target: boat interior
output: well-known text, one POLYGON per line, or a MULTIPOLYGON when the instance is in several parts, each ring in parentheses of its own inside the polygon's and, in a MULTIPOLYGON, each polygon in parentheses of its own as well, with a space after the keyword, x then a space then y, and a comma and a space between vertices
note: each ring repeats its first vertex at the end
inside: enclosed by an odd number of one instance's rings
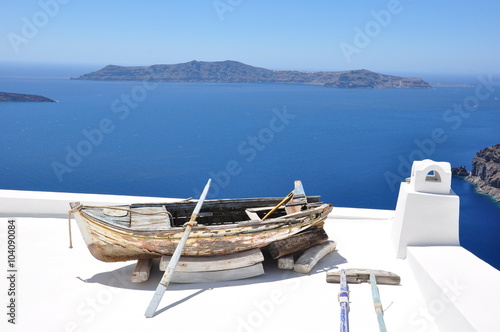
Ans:
MULTIPOLYGON (((94 220, 103 220, 114 225, 138 230, 167 229, 173 227, 181 227, 190 219, 197 202, 196 200, 170 203, 134 204, 129 206, 111 207, 86 207, 83 212, 94 220)), ((251 198, 247 199, 234 199, 208 200, 204 202, 196 220, 199 225, 228 225, 250 220, 260 221, 275 207, 281 202, 283 198, 251 198)), ((306 202, 305 200, 296 206, 297 211, 303 210, 320 205, 319 196, 308 196, 306 202)), ((266 219, 279 218, 289 213, 289 207, 294 204, 289 202, 286 209, 284 205, 268 215, 266 219)))
MULTIPOLYGON (((197 220, 198 224, 205 225, 220 225, 237 223, 248 220, 262 220, 268 212, 281 202, 282 198, 251 198, 249 199, 234 199, 212 200, 205 201, 198 215, 197 220)), ((169 213, 172 227, 181 227, 189 220, 196 205, 197 201, 161 204, 169 213)), ((281 217, 287 214, 285 207, 283 206, 268 216, 268 219, 281 217)), ((316 206, 319 201, 319 196, 309 196, 306 201, 316 206)), ((145 206, 140 204, 134 204, 130 208, 139 208, 145 206)), ((301 209, 308 208, 304 204, 301 209)))

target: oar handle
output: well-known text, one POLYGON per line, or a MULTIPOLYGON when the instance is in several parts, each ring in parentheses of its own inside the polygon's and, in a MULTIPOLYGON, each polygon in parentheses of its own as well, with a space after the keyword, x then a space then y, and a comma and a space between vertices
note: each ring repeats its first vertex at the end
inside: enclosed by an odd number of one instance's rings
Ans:
POLYGON ((195 208, 192 213, 191 216, 190 220, 184 224, 184 227, 187 227, 188 225, 192 226, 196 226, 197 225, 196 220, 200 211, 204 201, 208 193, 211 182, 211 179, 209 179, 195 207, 195 208))
POLYGON ((198 201, 193 212, 193 215, 198 214, 208 193, 211 182, 211 179, 209 179, 198 201))

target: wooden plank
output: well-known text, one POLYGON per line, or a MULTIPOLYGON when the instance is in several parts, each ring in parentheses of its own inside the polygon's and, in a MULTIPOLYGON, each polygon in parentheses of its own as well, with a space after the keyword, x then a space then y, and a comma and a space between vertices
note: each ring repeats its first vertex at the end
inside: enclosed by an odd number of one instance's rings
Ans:
MULTIPOLYGON (((185 257, 180 258, 175 271, 178 272, 193 272, 214 271, 229 270, 253 265, 260 262, 264 261, 264 257, 260 249, 253 249, 246 251, 234 254, 213 256, 185 257)), ((159 269, 164 272, 170 260, 170 256, 162 256, 159 269)))
POLYGON ((151 267, 152 267, 152 259, 141 259, 137 261, 137 262, 131 277, 132 282, 137 283, 145 282, 149 279, 151 267))
POLYGON ((287 214, 291 214, 293 213, 300 212, 303 206, 307 204, 307 197, 306 197, 304 189, 300 180, 296 180, 294 183, 295 188, 294 189, 294 195, 292 200, 286 204, 285 209, 287 214))
POLYGON ((258 263, 253 265, 229 270, 216 271, 198 272, 181 272, 175 271, 172 277, 171 282, 178 283, 199 283, 210 282, 227 281, 243 279, 249 278, 264 274, 264 271, 262 263, 258 263))
POLYGON ((294 258, 291 254, 277 259, 278 263, 278 268, 281 269, 292 270, 294 267, 294 258))
POLYGON ((336 243, 333 241, 328 241, 310 248, 303 254, 302 254, 294 265, 294 271, 300 273, 308 273, 312 270, 319 260, 329 253, 333 251, 336 247, 336 243))
POLYGON ((312 227, 306 230, 286 239, 275 241, 268 245, 268 249, 271 255, 275 259, 310 248, 314 246, 322 243, 328 240, 328 235, 320 225, 316 227, 312 227))
POLYGON ((129 217, 130 219, 130 227, 136 230, 142 230, 140 229, 149 230, 158 230, 158 231, 171 229, 171 222, 168 214, 164 206, 152 206, 148 207, 142 207, 132 208, 131 211, 133 211, 129 217))
MULTIPOLYGON (((358 269, 353 268, 349 269, 345 269, 348 284, 349 283, 354 283, 359 284, 365 282, 369 282, 370 278, 370 274, 374 274, 377 284, 383 284, 396 285, 400 283, 400 278, 397 274, 390 272, 381 270, 365 269, 358 269)), ((340 277, 340 271, 328 271, 326 277, 326 281, 329 283, 339 283, 340 277)))
POLYGON ((257 213, 258 212, 253 211, 253 209, 246 209, 245 211, 250 220, 259 220, 259 221, 261 220, 257 213))

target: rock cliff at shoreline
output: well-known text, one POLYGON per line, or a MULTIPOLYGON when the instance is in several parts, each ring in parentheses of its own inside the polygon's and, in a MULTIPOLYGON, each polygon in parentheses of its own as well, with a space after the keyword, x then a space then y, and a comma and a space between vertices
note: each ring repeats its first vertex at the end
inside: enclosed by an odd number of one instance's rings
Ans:
POLYGON ((466 166, 461 166, 457 167, 454 167, 451 169, 452 173, 453 176, 464 177, 468 176, 470 173, 466 170, 466 166))
POLYGON ((481 193, 489 195, 494 198, 498 202, 500 202, 500 144, 498 144, 479 151, 473 159, 472 164, 472 170, 470 174, 466 179, 477 186, 476 190, 481 193))
POLYGON ((49 98, 37 95, 27 94, 12 93, 0 92, 0 102, 56 102, 56 101, 49 98))
POLYGON ((71 79, 86 80, 144 80, 174 82, 219 83, 278 83, 323 85, 327 87, 348 88, 413 88, 426 89, 431 87, 428 83, 419 78, 408 78, 381 74, 365 70, 356 70, 332 72, 312 72, 285 70, 272 70, 251 66, 235 61, 228 60, 226 61, 213 62, 193 61, 179 64, 127 67, 109 65, 97 71, 71 79))

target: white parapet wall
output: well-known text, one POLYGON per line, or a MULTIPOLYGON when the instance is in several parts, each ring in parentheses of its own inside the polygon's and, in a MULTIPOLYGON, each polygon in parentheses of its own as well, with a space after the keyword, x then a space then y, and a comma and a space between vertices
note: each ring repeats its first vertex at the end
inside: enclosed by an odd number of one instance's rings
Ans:
POLYGON ((451 165, 446 162, 437 162, 430 160, 414 161, 409 182, 401 183, 395 214, 393 232, 393 241, 395 245, 398 258, 406 258, 408 246, 459 246, 459 198, 451 188, 451 165))
POLYGON ((412 317, 412 324, 420 331, 426 331, 434 323, 441 331, 498 331, 499 321, 496 316, 500 295, 499 287, 494 287, 500 280, 500 272, 459 245, 459 198, 451 188, 451 168, 449 163, 424 160, 414 162, 409 181, 401 184, 394 220, 392 236, 398 258, 407 258, 426 301, 427 307, 419 309, 412 317))
POLYGON ((500 288, 496 286, 500 281, 500 272, 462 247, 458 246, 430 246, 426 247, 408 247, 408 261, 415 274, 419 286, 428 304, 425 315, 419 314, 414 316, 413 323, 422 331, 426 331, 431 322, 436 324, 441 331, 467 332, 472 331, 499 331, 500 321, 498 317, 498 310, 500 303, 500 288))
POLYGON ((6 190, 0 190, 0 217, 67 217, 70 207, 69 202, 79 202, 90 205, 115 205, 137 203, 158 203, 175 201, 180 199, 137 196, 113 195, 90 194, 76 193, 51 192, 33 191, 6 190))

